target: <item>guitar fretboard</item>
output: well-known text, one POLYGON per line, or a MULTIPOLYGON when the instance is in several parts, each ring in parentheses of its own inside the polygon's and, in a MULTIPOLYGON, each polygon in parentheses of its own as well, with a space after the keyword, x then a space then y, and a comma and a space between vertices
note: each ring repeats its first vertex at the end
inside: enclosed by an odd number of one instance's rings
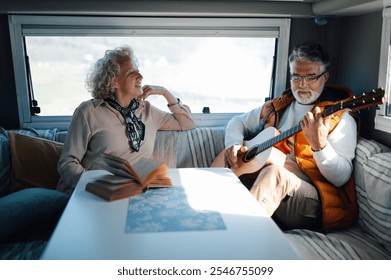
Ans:
MULTIPOLYGON (((256 154, 258 154, 269 148, 282 141, 292 136, 302 130, 300 123, 291 128, 268 140, 264 142, 257 147, 257 151, 256 154)), ((339 102, 338 104, 328 107, 323 111, 322 116, 323 117, 325 117, 334 113, 344 108, 344 104, 343 102, 339 102)))
POLYGON ((301 128, 300 124, 298 124, 293 127, 268 140, 258 145, 256 154, 258 154, 269 148, 282 141, 288 138, 297 133, 301 130, 301 128))

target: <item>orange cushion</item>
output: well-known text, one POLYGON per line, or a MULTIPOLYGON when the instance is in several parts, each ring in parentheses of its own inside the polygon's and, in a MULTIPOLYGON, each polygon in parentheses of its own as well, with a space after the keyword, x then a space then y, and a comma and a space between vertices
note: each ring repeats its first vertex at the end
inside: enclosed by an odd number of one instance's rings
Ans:
POLYGON ((11 192, 27 188, 38 187, 53 189, 55 189, 59 180, 59 174, 57 170, 57 163, 61 154, 63 146, 63 143, 53 141, 42 138, 12 132, 8 132, 11 152, 12 171, 11 180, 11 192))

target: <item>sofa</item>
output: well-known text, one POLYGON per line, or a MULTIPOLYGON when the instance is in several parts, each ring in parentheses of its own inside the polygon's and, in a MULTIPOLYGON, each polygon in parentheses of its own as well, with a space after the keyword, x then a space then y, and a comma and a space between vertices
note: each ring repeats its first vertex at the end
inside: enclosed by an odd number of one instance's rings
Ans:
MULTIPOLYGON (((11 131, 0 129, 0 153, 1 159, 0 172, 0 213, 4 214, 1 201, 11 199, 12 207, 18 209, 22 207, 24 201, 34 200, 34 205, 28 207, 28 219, 22 212, 21 217, 13 216, 12 221, 19 226, 7 227, 6 234, 0 232, 0 259, 39 259, 42 252, 69 197, 55 190, 56 175, 55 163, 58 159, 62 144, 66 138, 66 132, 55 129, 44 130, 26 129, 11 131), (35 196, 48 197, 44 201, 30 198, 35 196), (11 198, 19 194, 21 198, 11 198)), ((309 260, 316 259, 348 260, 359 259, 391 259, 391 149, 373 140, 359 138, 354 161, 354 174, 359 206, 359 218, 355 225, 349 228, 325 232, 297 229, 285 231, 286 236, 301 258, 309 260)), ((159 131, 155 145, 154 158, 166 162, 169 167, 187 168, 192 167, 209 167, 214 159, 224 147, 225 126, 216 127, 198 127, 189 131, 159 131)), ((0 218, 0 225, 3 229, 4 218, 0 218)))

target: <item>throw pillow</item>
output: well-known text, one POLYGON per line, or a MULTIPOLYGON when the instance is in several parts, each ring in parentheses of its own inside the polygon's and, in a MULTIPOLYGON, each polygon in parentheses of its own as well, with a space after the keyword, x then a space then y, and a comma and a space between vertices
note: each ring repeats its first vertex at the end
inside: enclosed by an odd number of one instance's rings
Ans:
POLYGON ((365 225, 370 233, 385 247, 391 252, 391 234, 390 236, 391 227, 391 152, 387 153, 379 153, 369 158, 367 163, 364 167, 365 173, 364 173, 368 204, 368 208, 363 210, 360 214, 361 215, 365 225))
POLYGON ((0 241, 8 237, 27 226, 39 221, 54 218, 61 214, 66 205, 69 200, 69 196, 56 190, 51 190, 43 188, 32 188, 19 191, 0 198, 0 241))
POLYGON ((11 132, 9 132, 9 140, 10 144, 12 168, 11 181, 11 192, 26 188, 39 187, 55 189, 59 180, 59 174, 57 170, 57 164, 63 148, 63 144, 61 143, 37 137, 11 132))

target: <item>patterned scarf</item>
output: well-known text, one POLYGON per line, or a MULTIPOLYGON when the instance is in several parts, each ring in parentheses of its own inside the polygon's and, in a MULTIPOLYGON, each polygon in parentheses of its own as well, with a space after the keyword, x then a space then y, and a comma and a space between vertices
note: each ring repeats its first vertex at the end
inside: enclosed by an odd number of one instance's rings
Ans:
POLYGON ((138 152, 140 148, 140 144, 143 139, 144 141, 145 133, 145 126, 141 120, 135 114, 136 109, 139 107, 139 103, 136 99, 132 99, 128 107, 122 107, 114 96, 110 95, 105 101, 116 110, 121 113, 121 114, 125 120, 126 125, 127 129, 126 133, 129 140, 130 147, 135 151, 138 152))

